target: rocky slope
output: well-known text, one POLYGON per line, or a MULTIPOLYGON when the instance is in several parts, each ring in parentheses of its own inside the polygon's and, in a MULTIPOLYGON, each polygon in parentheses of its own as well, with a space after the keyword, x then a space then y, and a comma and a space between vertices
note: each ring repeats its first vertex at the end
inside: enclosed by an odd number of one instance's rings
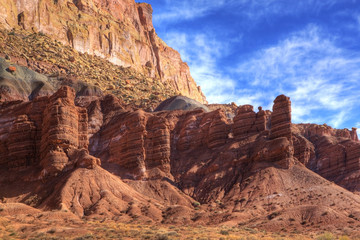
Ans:
POLYGON ((305 124, 299 124, 294 126, 294 144, 298 159, 308 166, 312 170, 329 180, 334 182, 354 192, 360 192, 360 144, 355 127, 351 130, 345 129, 342 130, 334 129, 327 125, 305 124))
MULTIPOLYGON (((162 101, 172 96, 182 94, 166 82, 162 83, 159 79, 147 77, 130 67, 126 68, 117 66, 102 58, 86 54, 81 54, 69 46, 65 46, 58 42, 54 41, 44 34, 38 33, 31 33, 24 31, 12 31, 0 30, 0 55, 3 59, 1 62, 1 75, 6 81, 1 81, 0 85, 9 87, 9 82, 15 80, 21 80, 27 82, 24 78, 26 76, 18 71, 14 72, 16 75, 10 75, 6 69, 11 66, 17 68, 21 71, 22 65, 44 75, 39 79, 37 74, 27 70, 27 76, 33 75, 32 79, 46 83, 52 88, 51 94, 62 85, 70 85, 80 92, 84 86, 92 86, 93 89, 98 89, 106 93, 110 93, 115 95, 127 104, 143 108, 154 108, 162 101), (5 58, 11 59, 5 61, 5 58)), ((27 93, 33 87, 21 88, 14 88, 14 83, 10 88, 17 91, 11 93, 12 96, 21 95, 28 99, 27 93)))
POLYGON ((53 218, 61 224, 83 220, 90 220, 176 224, 220 224, 255 227, 275 231, 310 231, 325 230, 347 232, 356 236, 360 225, 360 145, 355 129, 338 130, 325 125, 291 123, 291 100, 282 94, 275 99, 272 111, 249 105, 238 106, 234 104, 205 106, 185 97, 172 97, 181 94, 205 102, 205 98, 190 76, 188 68, 177 53, 157 37, 151 22, 151 9, 149 5, 128 0, 49 1, 4 0, 0 2, 0 23, 4 29, 0 30, 0 70, 0 217, 13 218, 19 223, 35 215, 38 219, 53 218))
MULTIPOLYGON (((167 85, 174 91, 203 103, 207 102, 205 97, 190 75, 189 67, 182 61, 179 53, 165 44, 156 34, 152 22, 152 9, 150 5, 145 3, 137 3, 133 0, 86 0, 73 1, 67 0, 55 1, 51 0, 39 1, 6 0, 0 2, 0 28, 8 30, 15 29, 35 33, 45 34, 56 41, 52 43, 41 42, 35 47, 41 50, 41 60, 48 64, 53 65, 61 71, 71 71, 64 63, 51 56, 58 55, 57 51, 51 49, 58 48, 59 43, 70 46, 78 52, 98 56, 124 68, 131 67, 133 71, 144 76, 144 79, 155 79, 163 85, 167 85)), ((93 71, 91 64, 79 64, 78 59, 68 50, 59 52, 62 58, 68 58, 72 62, 77 61, 78 68, 85 72, 93 71)), ((114 82, 113 76, 117 79, 123 77, 119 74, 111 75, 100 81, 114 82)), ((26 51, 20 52, 27 61, 34 55, 26 51)), ((21 49, 16 48, 10 48, 9 55, 21 49)), ((119 86, 114 85, 107 87, 119 89, 119 86)), ((16 45, 18 41, 12 41, 10 45, 16 45)), ((21 38, 29 38, 29 34, 21 38)), ((116 69, 112 71, 118 72, 116 69)))
POLYGON ((325 126, 325 132, 315 125, 291 125, 291 103, 289 98, 283 95, 276 97, 272 111, 259 109, 256 113, 250 105, 240 106, 232 122, 221 109, 206 113, 203 109, 148 112, 138 109, 127 109, 120 100, 111 95, 101 96, 93 95, 77 96, 72 88, 64 86, 51 96, 39 96, 30 101, 7 101, 2 103, 0 109, 1 130, 0 135, 0 198, 5 206, 13 202, 21 202, 43 210, 69 211, 87 219, 112 219, 120 221, 145 221, 179 224, 216 224, 243 225, 275 230, 294 229, 312 230, 317 229, 346 229, 350 232, 360 226, 360 196, 341 188, 308 169, 305 165, 326 177, 355 191, 360 186, 351 179, 359 173, 359 144, 353 132, 346 130, 335 130, 325 126), (334 171, 338 166, 342 166, 341 171, 334 171))

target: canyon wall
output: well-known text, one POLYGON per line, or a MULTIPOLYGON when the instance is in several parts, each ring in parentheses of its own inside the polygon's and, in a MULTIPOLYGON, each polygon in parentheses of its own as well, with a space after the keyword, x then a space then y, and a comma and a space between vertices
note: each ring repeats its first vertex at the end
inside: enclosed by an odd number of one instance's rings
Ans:
POLYGON ((88 154, 88 117, 86 108, 77 107, 74 102, 75 96, 75 92, 71 87, 64 86, 51 96, 38 97, 34 101, 28 102, 16 102, 7 106, 8 102, 1 104, 1 115, 0 120, 2 127, 0 134, 0 155, 1 153, 0 165, 5 166, 9 169, 23 169, 35 166, 42 168, 41 176, 57 174, 67 168, 71 168, 75 166, 89 167, 93 167, 100 164, 100 160, 88 154))
POLYGON ((152 9, 150 5, 145 3, 137 3, 133 0, 45 0, 5 0, 0 2, 0 27, 5 29, 20 28, 29 31, 41 32, 60 42, 71 46, 80 52, 91 54, 104 58, 117 65, 132 68, 148 77, 160 79, 162 83, 170 85, 178 93, 196 100, 202 103, 206 102, 205 97, 191 76, 188 65, 182 61, 179 53, 164 43, 157 35, 152 23, 152 9))
POLYGON ((360 144, 355 127, 351 130, 345 129, 334 129, 326 124, 322 125, 310 124, 298 124, 293 126, 294 136, 294 145, 297 150, 294 155, 309 168, 324 177, 352 191, 360 191, 360 186, 359 182, 360 178, 360 144))
POLYGON ((1 129, 0 134, 0 166, 10 169, 25 169, 33 166, 41 169, 41 177, 54 174, 81 166, 92 167, 102 164, 105 169, 126 179, 159 179, 166 178, 179 184, 184 192, 204 202, 222 195, 223 185, 210 185, 216 178, 221 182, 236 181, 227 174, 223 174, 233 169, 238 174, 251 166, 267 164, 282 169, 290 169, 295 165, 301 163, 320 175, 353 191, 359 191, 360 153, 360 143, 357 138, 356 129, 348 130, 337 130, 325 125, 305 124, 291 124, 291 100, 282 94, 275 99, 272 112, 259 107, 256 113, 250 105, 239 106, 233 121, 227 117, 224 111, 220 109, 208 113, 204 109, 146 112, 141 109, 126 109, 118 99, 112 95, 100 96, 88 94, 75 96, 75 90, 65 85, 51 96, 40 96, 31 101, 6 101, 1 103, 0 118, 1 129))

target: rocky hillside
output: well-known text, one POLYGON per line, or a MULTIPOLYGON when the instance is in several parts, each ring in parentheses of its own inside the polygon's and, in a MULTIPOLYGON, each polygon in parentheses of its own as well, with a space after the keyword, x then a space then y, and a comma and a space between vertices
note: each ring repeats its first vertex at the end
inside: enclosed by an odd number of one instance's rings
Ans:
MULTIPOLYGON (((77 224, 96 224, 100 222, 121 222, 190 225, 224 225, 285 232, 329 231, 359 237, 360 218, 360 142, 355 129, 334 129, 327 125, 305 124, 293 124, 291 120, 291 100, 282 94, 275 99, 272 111, 249 105, 203 105, 206 101, 177 52, 170 48, 157 37, 151 22, 151 8, 148 4, 136 3, 132 0, 35 0, 2 0, 0 5, 0 146, 0 237, 7 221, 18 223, 18 231, 27 233, 29 224, 35 223, 40 225, 57 224, 69 231, 77 224), (197 99, 200 103, 183 96, 173 95, 184 95, 197 99)), ((46 229, 53 235, 57 230, 46 229)))
POLYGON ((34 58, 38 61, 46 63, 51 68, 58 68, 62 72, 71 73, 86 81, 99 84, 103 90, 119 91, 123 89, 120 83, 125 81, 132 82, 131 88, 137 88, 138 84, 149 84, 148 88, 144 89, 140 86, 140 91, 151 91, 155 96, 163 93, 151 88, 159 85, 179 94, 190 97, 202 103, 206 102, 205 97, 190 75, 189 69, 186 63, 182 62, 179 53, 169 47, 156 35, 152 22, 152 9, 150 5, 143 3, 137 3, 133 0, 81 0, 77 1, 63 0, 55 1, 51 0, 43 1, 20 1, 6 0, 0 2, 0 28, 8 30, 24 30, 20 35, 11 31, 11 35, 19 37, 8 37, 8 32, 2 32, 2 53, 6 52, 10 55, 19 55, 27 61, 34 58), (97 56, 110 61, 112 65, 92 56, 97 56), (51 37, 47 39, 43 38, 38 39, 41 34, 51 37), (76 52, 63 45, 72 47, 76 52))
MULTIPOLYGON (((360 225, 360 196, 328 181, 306 167, 310 168, 353 191, 359 190, 358 180, 353 181, 354 177, 359 175, 360 145, 353 132, 312 125, 292 125, 291 120, 291 103, 289 98, 283 95, 276 97, 272 111, 260 109, 256 113, 250 105, 239 106, 232 122, 221 109, 206 113, 205 109, 147 112, 140 110, 125 109, 121 101, 111 95, 102 96, 87 94, 76 94, 75 90, 63 85, 55 94, 35 97, 32 101, 4 101, 0 108, 0 196, 4 210, 13 207, 13 203, 25 203, 42 211, 55 210, 74 214, 85 219, 110 219, 126 222, 130 221, 181 224, 222 224, 247 226, 278 231, 290 230, 315 231, 325 229, 334 231, 347 229, 348 234, 355 234, 360 225)), ((1 214, 6 217, 11 211, 5 210, 1 214)))
MULTIPOLYGON (((80 53, 69 46, 66 46, 59 42, 55 41, 43 34, 17 30, 14 31, 0 30, 0 57, 10 59, 2 63, 3 72, 0 74, 6 73, 6 68, 10 66, 20 69, 24 66, 44 75, 43 80, 52 86, 53 91, 63 84, 74 86, 79 85, 87 85, 94 86, 103 92, 115 95, 125 103, 135 107, 148 108, 155 108, 162 101, 172 96, 182 94, 166 82, 162 82, 157 78, 153 78, 147 77, 130 67, 125 68, 120 66, 116 66, 103 58, 87 54, 80 53)), ((3 80, 0 85, 4 85, 3 80)), ((11 77, 11 74, 6 77, 11 77)))

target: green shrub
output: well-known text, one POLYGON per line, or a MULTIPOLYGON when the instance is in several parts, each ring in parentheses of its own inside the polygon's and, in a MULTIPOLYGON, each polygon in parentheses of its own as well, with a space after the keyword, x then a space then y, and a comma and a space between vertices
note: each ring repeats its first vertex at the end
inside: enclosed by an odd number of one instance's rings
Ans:
POLYGON ((316 239, 317 240, 335 240, 335 237, 332 233, 327 232, 323 233, 324 234, 318 236, 316 239))
POLYGON ((220 234, 225 235, 229 235, 229 232, 226 230, 222 230, 221 229, 220 234))

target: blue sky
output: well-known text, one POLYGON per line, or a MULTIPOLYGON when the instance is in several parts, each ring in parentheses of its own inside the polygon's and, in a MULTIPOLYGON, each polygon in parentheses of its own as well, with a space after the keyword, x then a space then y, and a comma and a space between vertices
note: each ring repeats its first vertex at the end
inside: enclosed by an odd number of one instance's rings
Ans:
POLYGON ((325 123, 336 128, 360 127, 360 0, 218 0, 145 0, 153 6, 153 22, 157 33, 167 44, 180 52, 183 60, 189 64, 192 76, 201 87, 210 103, 227 103, 234 102, 239 105, 250 104, 271 110, 274 98, 281 93, 291 97, 292 105, 292 115, 294 123, 307 122, 321 124, 325 123))

